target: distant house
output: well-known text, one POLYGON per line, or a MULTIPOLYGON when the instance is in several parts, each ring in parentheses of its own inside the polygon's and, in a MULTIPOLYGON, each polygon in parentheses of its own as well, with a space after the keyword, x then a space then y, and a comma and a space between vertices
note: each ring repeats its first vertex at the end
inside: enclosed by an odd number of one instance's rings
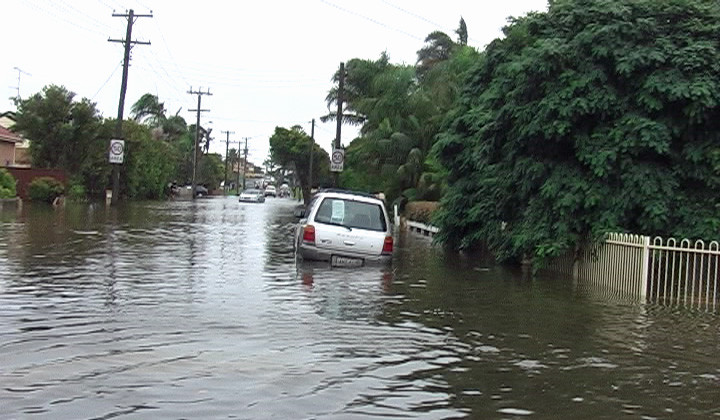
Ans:
POLYGON ((0 126, 0 167, 15 167, 16 165, 15 157, 17 144, 22 144, 23 140, 20 136, 16 134, 4 127, 0 126))
POLYGON ((11 131, 16 121, 15 113, 9 110, 8 112, 0 113, 0 127, 5 129, 4 133, 10 132, 15 141, 13 146, 10 146, 6 140, 2 140, 3 144, 0 147, 0 156, 3 156, 0 160, 0 166, 31 167, 31 160, 29 151, 30 143, 28 140, 11 131), (11 159, 6 155, 11 147, 14 149, 14 157, 11 159), (12 161, 11 165, 6 164, 7 161, 12 161))
POLYGON ((15 113, 11 111, 7 111, 7 112, 0 113, 0 126, 4 127, 8 129, 11 129, 13 125, 14 125, 16 120, 15 113))

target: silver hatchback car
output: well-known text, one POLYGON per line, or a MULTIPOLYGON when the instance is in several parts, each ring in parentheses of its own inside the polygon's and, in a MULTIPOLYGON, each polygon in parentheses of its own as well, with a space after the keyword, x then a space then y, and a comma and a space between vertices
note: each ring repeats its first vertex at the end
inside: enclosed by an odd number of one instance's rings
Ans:
POLYGON ((332 266, 355 267, 371 262, 390 262, 393 250, 393 237, 388 215, 384 202, 373 195, 333 189, 319 191, 308 206, 306 211, 297 216, 304 217, 297 226, 294 243, 297 254, 304 259, 310 260, 329 261, 332 266))

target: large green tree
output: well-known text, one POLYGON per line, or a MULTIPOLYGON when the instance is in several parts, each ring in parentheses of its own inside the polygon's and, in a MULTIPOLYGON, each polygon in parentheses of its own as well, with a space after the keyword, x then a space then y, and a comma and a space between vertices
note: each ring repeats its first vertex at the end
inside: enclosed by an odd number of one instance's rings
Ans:
POLYGON ((61 168, 72 174, 80 173, 83 165, 94 150, 93 146, 97 139, 97 132, 101 119, 94 103, 84 98, 79 101, 75 100, 75 94, 62 86, 50 85, 27 99, 16 101, 17 110, 15 129, 31 140, 30 151, 33 166, 40 167, 61 168))
POLYGON ((720 178, 717 156, 720 133, 720 4, 711 0, 555 0, 546 13, 534 13, 512 21, 504 30, 505 38, 493 41, 473 72, 454 121, 436 145, 437 156, 449 172, 450 188, 443 201, 440 215, 441 241, 462 249, 485 243, 501 260, 554 256, 599 237, 606 231, 626 231, 641 234, 717 239, 720 178))
POLYGON ((297 125, 289 129, 276 126, 274 134, 269 138, 271 161, 285 169, 292 170, 300 184, 306 204, 309 204, 311 187, 309 183, 310 167, 310 153, 312 153, 313 161, 313 185, 329 177, 329 155, 297 125))

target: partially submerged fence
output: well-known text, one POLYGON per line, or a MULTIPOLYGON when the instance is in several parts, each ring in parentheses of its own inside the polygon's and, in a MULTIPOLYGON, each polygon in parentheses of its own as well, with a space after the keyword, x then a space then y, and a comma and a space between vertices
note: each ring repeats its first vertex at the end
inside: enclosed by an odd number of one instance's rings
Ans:
MULTIPOLYGON (((720 245, 716 240, 708 243, 701 240, 692 241, 687 239, 678 240, 671 238, 666 240, 659 237, 651 238, 647 236, 611 233, 603 243, 573 257, 572 262, 572 274, 579 282, 599 287, 611 291, 636 295, 644 299, 669 304, 681 304, 686 306, 716 310, 718 303, 718 283, 720 272, 720 245)), ((568 258, 550 265, 555 270, 569 272, 568 258)))

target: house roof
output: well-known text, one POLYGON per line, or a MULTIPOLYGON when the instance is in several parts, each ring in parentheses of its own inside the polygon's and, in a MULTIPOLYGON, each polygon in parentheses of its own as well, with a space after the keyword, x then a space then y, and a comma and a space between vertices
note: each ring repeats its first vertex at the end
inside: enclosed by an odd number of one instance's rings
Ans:
POLYGON ((18 143, 22 142, 24 140, 19 135, 1 126, 0 127, 0 141, 18 143))
POLYGON ((0 118, 5 117, 6 117, 14 121, 16 120, 16 113, 12 111, 8 111, 0 113, 0 118))

